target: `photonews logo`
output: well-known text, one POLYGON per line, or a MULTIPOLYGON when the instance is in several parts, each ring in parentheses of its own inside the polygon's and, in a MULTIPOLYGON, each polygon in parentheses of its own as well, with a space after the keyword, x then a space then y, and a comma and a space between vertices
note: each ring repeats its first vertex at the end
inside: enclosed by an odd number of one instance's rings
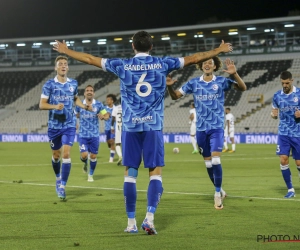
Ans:
POLYGON ((299 242, 300 244, 300 235, 257 235, 257 242, 264 243, 281 242, 299 242))

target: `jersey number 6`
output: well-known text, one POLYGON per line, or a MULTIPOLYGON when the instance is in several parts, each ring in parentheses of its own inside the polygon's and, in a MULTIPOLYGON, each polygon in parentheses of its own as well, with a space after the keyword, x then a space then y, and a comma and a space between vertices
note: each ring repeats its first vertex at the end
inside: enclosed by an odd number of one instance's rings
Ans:
POLYGON ((139 96, 144 97, 148 96, 151 92, 152 91, 152 87, 148 82, 144 82, 144 80, 146 76, 146 74, 142 74, 136 86, 136 91, 139 96), (146 86, 147 87, 147 91, 145 92, 141 92, 140 88, 143 86, 146 86))

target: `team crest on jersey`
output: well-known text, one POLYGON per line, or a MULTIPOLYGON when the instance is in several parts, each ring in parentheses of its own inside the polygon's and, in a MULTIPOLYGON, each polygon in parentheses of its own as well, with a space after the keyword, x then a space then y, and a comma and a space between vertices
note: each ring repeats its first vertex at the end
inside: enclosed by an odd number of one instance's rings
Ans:
POLYGON ((71 85, 69 88, 70 92, 74 92, 74 89, 71 85))
POLYGON ((213 90, 217 90, 218 89, 218 85, 214 84, 212 87, 213 90))
POLYGON ((298 98, 296 97, 294 97, 293 100, 294 102, 298 102, 298 98))

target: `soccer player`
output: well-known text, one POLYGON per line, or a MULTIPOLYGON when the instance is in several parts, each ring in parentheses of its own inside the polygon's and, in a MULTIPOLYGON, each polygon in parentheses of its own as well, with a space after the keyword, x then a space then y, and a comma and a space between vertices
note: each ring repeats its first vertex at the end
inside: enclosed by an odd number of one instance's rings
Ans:
POLYGON ((181 58, 165 57, 161 58, 152 56, 149 54, 153 46, 153 42, 150 34, 145 31, 140 31, 133 35, 132 47, 135 53, 135 57, 128 59, 119 59, 121 58, 110 59, 102 58, 69 49, 64 40, 62 43, 58 41, 53 45, 54 49, 84 63, 90 64, 116 74, 120 79, 120 87, 122 111, 122 145, 123 165, 125 166, 124 191, 124 196, 126 211, 128 219, 127 227, 124 232, 133 233, 137 233, 138 231, 135 218, 137 193, 136 188, 136 180, 139 168, 143 156, 144 167, 148 168, 150 181, 149 183, 147 197, 147 209, 146 216, 142 224, 142 229, 148 234, 157 234, 154 224, 154 216, 163 191, 162 182, 162 168, 164 164, 163 120, 164 114, 164 98, 166 87, 166 77, 168 73, 174 70, 197 63, 217 55, 222 52, 229 52, 233 50, 231 44, 222 42, 219 48, 205 52, 201 52, 181 58))
MULTIPOLYGON (((111 127, 113 128, 112 130, 115 135, 115 145, 116 151, 119 157, 117 164, 118 166, 121 165, 122 165, 122 158, 121 145, 122 127, 122 107, 120 103, 119 105, 115 106, 115 107, 112 112, 111 127)), ((120 102, 121 104, 121 99, 120 102)))
POLYGON ((233 61, 228 58, 224 61, 227 67, 227 70, 222 70, 234 77, 234 80, 220 76, 216 76, 212 73, 222 68, 222 62, 217 56, 196 65, 204 74, 200 77, 194 78, 187 82, 178 90, 173 90, 172 86, 176 81, 169 78, 167 82, 169 92, 173 100, 178 99, 187 94, 193 94, 197 118, 196 125, 197 129, 196 134, 197 143, 200 151, 204 159, 209 176, 215 187, 214 206, 217 209, 223 209, 223 199, 225 198, 226 194, 222 187, 222 169, 220 157, 223 146, 224 136, 224 100, 225 92, 233 87, 238 90, 245 91, 247 86, 237 73, 236 68, 233 61))
POLYGON ((57 73, 56 77, 47 81, 43 87, 39 107, 42 110, 49 110, 48 133, 49 140, 52 151, 52 164, 54 172, 56 176, 56 191, 59 198, 64 199, 66 198, 65 187, 67 183, 71 168, 70 150, 73 145, 76 131, 76 117, 73 111, 73 105, 74 103, 81 108, 87 110, 92 111, 92 107, 88 105, 83 104, 77 95, 78 93, 78 84, 76 80, 68 78, 67 74, 69 70, 68 63, 68 57, 60 55, 55 60, 55 69, 57 73), (62 155, 62 165, 60 161, 62 155))
POLYGON ((78 138, 80 153, 80 160, 84 163, 83 168, 83 172, 87 174, 88 157, 90 160, 90 168, 88 176, 88 182, 94 182, 93 176, 97 163, 97 157, 99 146, 99 117, 101 120, 105 120, 109 119, 109 114, 102 103, 94 99, 94 86, 88 85, 85 89, 84 94, 85 100, 84 98, 83 103, 92 107, 92 111, 90 112, 83 109, 77 106, 74 111, 76 115, 79 120, 79 134, 78 138))
POLYGON ((112 116, 112 112, 115 107, 114 103, 116 102, 116 96, 113 94, 108 94, 106 97, 106 104, 107 106, 105 108, 110 115, 109 119, 105 121, 105 129, 106 139, 108 147, 110 150, 110 154, 109 163, 113 163, 115 152, 115 137, 114 133, 110 133, 113 128, 111 125, 112 116))
POLYGON ((193 150, 192 154, 194 154, 198 153, 196 138, 195 139, 196 131, 196 113, 194 103, 193 101, 190 105, 190 111, 189 109, 190 117, 189 115, 190 123, 190 136, 192 145, 194 150, 193 150))
POLYGON ((282 85, 282 89, 276 92, 273 97, 271 116, 273 119, 277 119, 279 115, 278 137, 276 154, 280 156, 280 166, 283 178, 286 184, 288 191, 284 198, 290 198, 295 197, 295 191, 291 179, 291 172, 289 166, 289 160, 290 150, 292 151, 292 155, 297 167, 299 176, 300 176, 300 88, 293 86, 293 81, 292 74, 288 71, 283 71, 280 76, 281 83, 282 85))
POLYGON ((231 110, 228 106, 225 110, 226 115, 225 117, 225 121, 224 138, 224 148, 222 152, 226 152, 233 153, 235 152, 234 132, 234 117, 232 113, 231 114, 231 110), (229 136, 232 145, 232 149, 230 151, 228 148, 227 141, 227 137, 229 136))

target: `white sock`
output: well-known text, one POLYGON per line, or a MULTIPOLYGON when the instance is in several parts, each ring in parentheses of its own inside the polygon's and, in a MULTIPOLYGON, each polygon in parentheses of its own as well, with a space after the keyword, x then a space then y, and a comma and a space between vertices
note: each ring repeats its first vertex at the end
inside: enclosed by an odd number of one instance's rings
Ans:
POLYGON ((122 155, 121 148, 118 144, 116 147, 116 151, 119 157, 122 158, 122 155))
POLYGON ((235 151, 235 144, 232 144, 232 150, 235 151))
POLYGON ((215 190, 215 196, 221 197, 221 193, 220 192, 216 192, 215 190))
POLYGON ((191 142, 194 149, 195 150, 197 150, 197 144, 196 140, 194 136, 191 136, 191 142))
POLYGON ((224 148, 227 149, 228 149, 227 142, 225 140, 224 144, 224 148))
POLYGON ((288 189, 288 192, 295 192, 294 188, 290 188, 292 189, 288 189))
POLYGON ((131 227, 135 226, 136 224, 136 219, 135 218, 131 219, 133 218, 128 218, 128 226, 131 227))
POLYGON ((153 224, 154 218, 154 214, 150 212, 147 212, 146 215, 146 219, 150 222, 148 223, 153 224))

